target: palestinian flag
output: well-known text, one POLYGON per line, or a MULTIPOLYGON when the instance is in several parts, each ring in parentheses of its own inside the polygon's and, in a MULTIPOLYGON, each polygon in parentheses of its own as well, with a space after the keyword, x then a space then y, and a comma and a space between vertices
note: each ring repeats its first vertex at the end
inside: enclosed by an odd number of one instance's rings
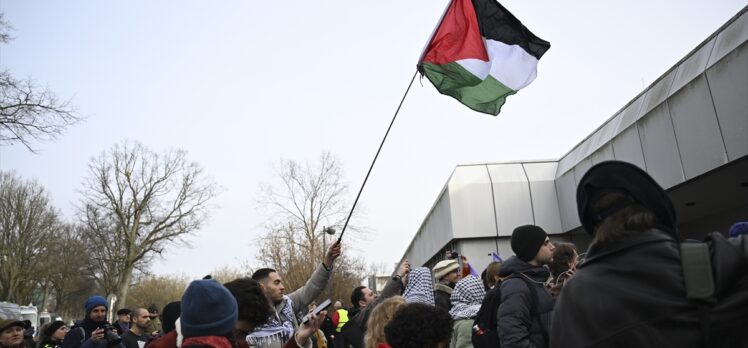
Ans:
POLYGON ((426 76, 441 93, 452 96, 473 110, 494 115, 498 114, 507 97, 530 84, 535 78, 538 61, 550 47, 550 43, 535 36, 515 17, 495 0, 452 0, 439 25, 432 36, 423 53, 418 65, 420 73, 426 76))

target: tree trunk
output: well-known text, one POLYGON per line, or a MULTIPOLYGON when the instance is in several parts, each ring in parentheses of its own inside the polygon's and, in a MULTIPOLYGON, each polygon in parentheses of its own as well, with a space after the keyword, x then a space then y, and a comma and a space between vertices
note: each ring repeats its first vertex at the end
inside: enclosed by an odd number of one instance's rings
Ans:
POLYGON ((48 300, 51 288, 49 282, 45 282, 43 288, 43 294, 42 301, 40 306, 40 310, 43 311, 47 310, 47 305, 46 305, 48 300))
POLYGON ((121 277, 119 279, 116 287, 115 294, 117 297, 114 308, 110 308, 110 311, 114 311, 122 308, 126 308, 126 303, 129 287, 131 280, 134 266, 135 265, 131 264, 126 266, 122 273, 121 277))

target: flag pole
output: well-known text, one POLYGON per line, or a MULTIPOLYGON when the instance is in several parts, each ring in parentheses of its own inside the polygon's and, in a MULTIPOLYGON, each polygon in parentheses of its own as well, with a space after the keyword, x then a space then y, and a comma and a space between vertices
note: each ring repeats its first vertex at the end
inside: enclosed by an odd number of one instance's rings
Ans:
POLYGON ((392 127, 400 110, 409 91, 418 73, 418 70, 416 70, 396 110, 384 136, 375 155, 373 160, 356 197, 346 220, 343 227, 339 237, 336 243, 340 243, 345 232, 349 222, 356 207, 358 201, 366 184, 383 146, 392 127))

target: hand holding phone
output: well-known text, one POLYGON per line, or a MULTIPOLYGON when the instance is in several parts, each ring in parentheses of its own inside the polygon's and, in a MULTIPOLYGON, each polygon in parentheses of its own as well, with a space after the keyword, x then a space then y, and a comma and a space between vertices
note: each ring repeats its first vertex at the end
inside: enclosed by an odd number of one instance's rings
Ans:
MULTIPOLYGON (((319 304, 312 312, 314 315, 319 315, 319 313, 328 308, 331 304, 332 303, 330 299, 326 299, 326 300, 319 304)), ((301 323, 304 324, 308 322, 310 318, 310 314, 309 313, 303 317, 301 323)))

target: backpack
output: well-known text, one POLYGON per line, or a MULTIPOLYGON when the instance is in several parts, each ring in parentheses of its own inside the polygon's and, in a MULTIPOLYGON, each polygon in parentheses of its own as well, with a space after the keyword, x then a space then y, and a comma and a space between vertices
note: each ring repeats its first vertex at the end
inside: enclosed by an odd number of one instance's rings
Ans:
MULTIPOLYGON (((498 309, 501 303, 501 295, 500 282, 486 294, 474 321, 473 331, 471 339, 474 348, 493 348, 500 347, 500 342, 497 330, 497 315, 498 309)), ((529 289, 531 294, 530 299, 530 308, 533 316, 537 315, 538 297, 537 290, 529 280, 523 276, 514 274, 504 279, 516 278, 523 280, 529 289)), ((544 332, 544 336, 548 334, 544 332)))

